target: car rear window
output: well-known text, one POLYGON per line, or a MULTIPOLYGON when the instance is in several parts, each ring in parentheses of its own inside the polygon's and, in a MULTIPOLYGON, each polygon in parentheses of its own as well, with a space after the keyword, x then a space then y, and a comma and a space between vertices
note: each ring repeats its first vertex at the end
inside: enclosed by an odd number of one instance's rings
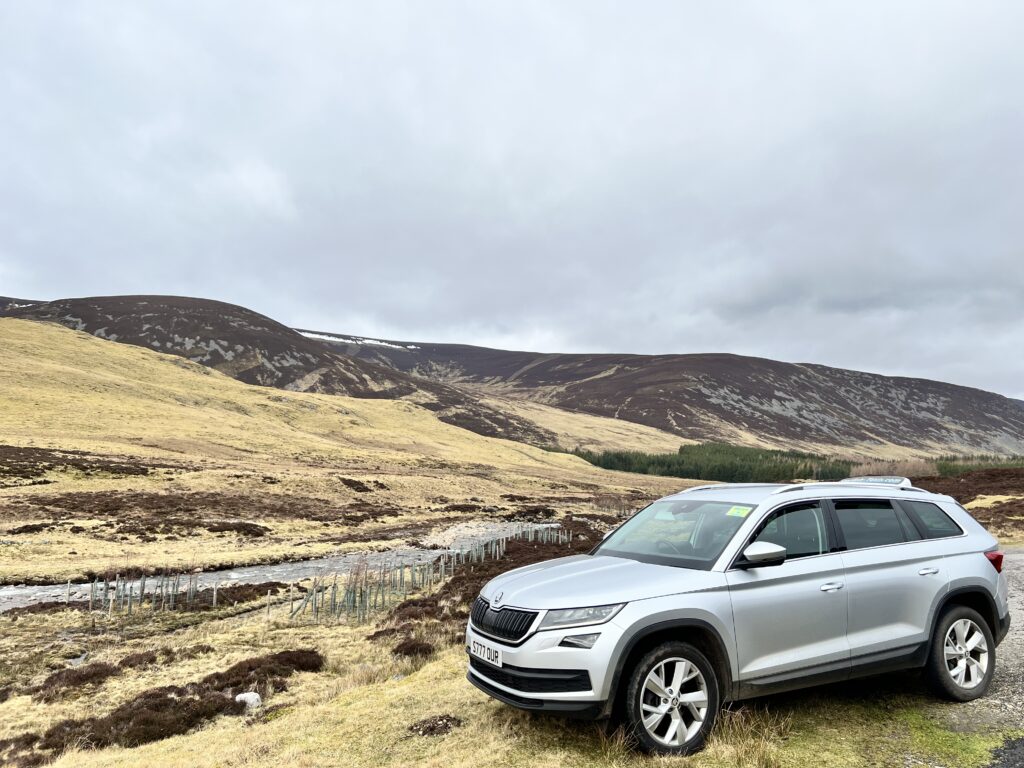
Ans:
POLYGON ((927 502, 902 500, 901 504, 908 508, 911 513, 915 516, 925 537, 931 539, 961 535, 962 531, 958 525, 937 505, 927 502))
POLYGON ((896 510, 897 517, 902 525, 904 533, 908 541, 918 541, 926 538, 920 533, 920 528, 903 507, 897 504, 896 510))
POLYGON ((834 503, 837 519, 845 540, 846 548, 850 550, 888 545, 907 541, 908 539, 891 503, 883 500, 836 500, 834 503))

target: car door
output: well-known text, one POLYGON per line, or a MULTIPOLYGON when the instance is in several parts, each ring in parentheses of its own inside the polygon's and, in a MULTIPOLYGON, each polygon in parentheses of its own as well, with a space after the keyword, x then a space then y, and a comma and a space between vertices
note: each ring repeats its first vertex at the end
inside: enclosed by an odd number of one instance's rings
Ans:
POLYGON ((931 610, 937 599, 948 587, 949 573, 943 558, 934 545, 923 537, 917 525, 900 505, 888 499, 832 499, 832 513, 843 551, 849 600, 849 624, 848 633, 853 664, 872 663, 913 653, 929 639, 931 610))
POLYGON ((811 501, 787 505, 771 512, 744 545, 757 541, 767 541, 787 548, 787 559, 780 565, 744 568, 741 553, 726 574, 732 604, 740 682, 760 686, 759 677, 767 685, 781 679, 822 673, 840 676, 848 669, 850 652, 846 636, 848 611, 843 559, 836 547, 830 519, 821 501, 811 501))

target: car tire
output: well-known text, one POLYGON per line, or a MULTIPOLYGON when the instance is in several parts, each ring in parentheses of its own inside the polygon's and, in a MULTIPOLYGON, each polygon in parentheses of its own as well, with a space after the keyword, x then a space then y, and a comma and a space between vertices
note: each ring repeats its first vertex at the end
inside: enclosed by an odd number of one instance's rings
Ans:
POLYGON ((626 690, 625 710, 628 728, 639 747, 648 752, 686 756, 702 749, 714 725, 720 705, 719 684, 713 666, 702 652, 689 643, 673 641, 661 644, 643 656, 633 669, 626 690))
POLYGON ((995 644, 991 629, 978 612, 965 606, 955 606, 944 612, 937 623, 931 641, 925 675, 932 689, 941 697, 955 701, 966 702, 985 695, 994 674, 996 659, 995 644))

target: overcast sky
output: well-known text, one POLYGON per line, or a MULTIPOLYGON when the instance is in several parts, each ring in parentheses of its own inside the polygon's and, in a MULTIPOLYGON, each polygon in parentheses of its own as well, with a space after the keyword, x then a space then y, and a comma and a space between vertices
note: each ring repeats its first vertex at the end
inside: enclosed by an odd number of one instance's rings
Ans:
POLYGON ((0 294, 33 299, 128 293, 190 294, 239 303, 294 326, 422 341, 449 341, 548 351, 730 352, 954 381, 1024 398, 1024 3, 1016 2, 558 2, 162 3, 51 3, 36 0, 0 4, 0 294))

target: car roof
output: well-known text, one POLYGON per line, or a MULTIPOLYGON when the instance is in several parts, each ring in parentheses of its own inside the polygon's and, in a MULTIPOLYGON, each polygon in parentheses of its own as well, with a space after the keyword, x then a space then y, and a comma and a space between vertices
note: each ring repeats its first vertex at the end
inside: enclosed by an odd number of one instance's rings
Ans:
POLYGON ((758 505, 767 502, 781 502, 811 498, 859 497, 864 498, 902 498, 910 500, 954 501, 949 497, 911 486, 908 480, 902 486, 889 482, 876 482, 851 479, 842 481, 809 482, 794 484, 770 484, 720 483, 692 487, 667 497, 672 500, 695 499, 706 499, 710 501, 726 501, 758 505))
POLYGON ((685 489, 666 498, 673 500, 705 499, 709 500, 739 502, 757 505, 785 486, 781 484, 759 484, 720 483, 712 485, 706 485, 685 489))

